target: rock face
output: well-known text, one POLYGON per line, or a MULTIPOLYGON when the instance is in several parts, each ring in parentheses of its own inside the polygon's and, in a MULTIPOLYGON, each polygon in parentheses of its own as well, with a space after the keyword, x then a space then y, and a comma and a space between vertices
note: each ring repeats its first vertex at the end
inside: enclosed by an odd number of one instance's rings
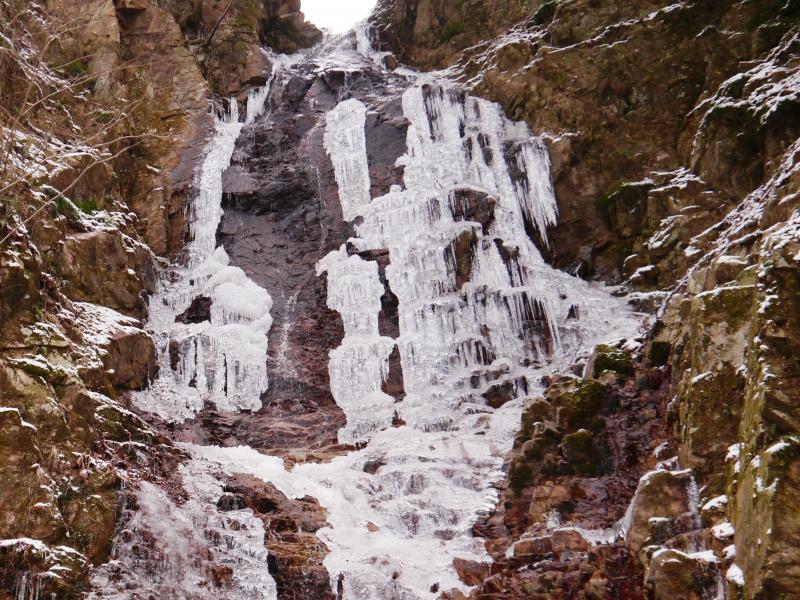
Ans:
MULTIPOLYGON (((637 383, 628 371, 630 352, 608 346, 589 363, 616 365, 619 371, 607 370, 585 379, 567 377, 551 382, 544 398, 529 401, 509 467, 509 476, 496 512, 475 525, 475 534, 487 538, 487 548, 495 561, 491 576, 479 585, 473 595, 480 599, 501 591, 511 598, 642 598, 643 588, 636 547, 626 543, 619 523, 628 522, 628 538, 639 537, 643 521, 647 538, 651 497, 670 493, 655 485, 652 493, 636 492, 639 478, 659 461, 653 451, 667 435, 664 419, 669 388, 664 366, 648 370, 648 380, 637 383), (630 498, 641 497, 639 508, 628 515, 630 498)), ((676 502, 687 506, 688 495, 677 493, 676 502)))
MULTIPOLYGON (((800 211, 799 4, 793 0, 630 0, 379 0, 369 31, 387 66, 445 67, 474 94, 493 100, 548 140, 560 217, 546 237, 531 235, 551 264, 586 278, 622 283, 654 315, 641 339, 621 341, 575 359, 574 374, 549 378, 543 397, 528 399, 497 505, 474 526, 494 562, 457 558, 452 565, 473 598, 610 599, 792 599, 800 588, 800 362, 800 211)), ((331 397, 327 355, 344 337, 343 321, 327 304, 324 281, 313 273, 317 260, 340 247, 376 265, 382 286, 379 334, 398 338, 398 300, 387 281, 388 254, 347 245, 353 233, 343 220, 332 167, 323 150, 324 114, 342 100, 356 97, 367 106, 366 139, 373 198, 401 181, 407 124, 391 78, 372 70, 313 61, 273 89, 267 116, 246 125, 223 183, 225 215, 217 236, 234 263, 274 294, 268 368, 271 384, 256 414, 224 414, 207 407, 193 422, 171 428, 146 422, 130 410, 129 394, 147 387, 157 374, 155 341, 143 328, 159 256, 178 260, 188 236, 187 213, 195 175, 212 127, 211 98, 245 98, 270 80, 273 66, 262 48, 291 53, 320 41, 321 32, 305 21, 299 0, 56 0, 48 3, 10 1, 0 5, 0 99, 4 137, 0 158, 0 598, 79 597, 89 592, 92 573, 126 582, 110 562, 113 537, 166 562, 174 553, 160 533, 203 518, 190 559, 203 567, 197 597, 222 597, 234 588, 231 569, 214 556, 235 545, 232 531, 256 536, 245 553, 274 579, 279 599, 341 597, 323 564, 328 549, 316 536, 328 518, 314 498, 291 498, 256 478, 203 473, 202 481, 220 492, 198 509, 178 474, 192 462, 174 440, 231 446, 244 444, 282 457, 287 464, 330 460, 346 449, 336 441, 346 417, 331 397), (152 521, 132 526, 143 505, 152 521)), ((456 219, 491 226, 497 201, 485 192, 456 190, 456 219)), ((465 232, 449 244, 460 290, 473 270, 475 233, 465 232)), ((398 402, 405 397, 399 350, 394 347, 382 391, 398 402)), ((486 405, 501 408, 525 382, 511 381, 485 389, 486 405)), ((209 320, 215 305, 199 296, 179 319, 190 325, 209 320)), ((509 271, 515 263, 515 249, 497 245, 509 271)), ((364 462, 363 472, 376 474, 386 465, 378 458, 364 462)), ((464 599, 462 592, 437 589, 430 594, 464 599)))
POLYGON ((115 231, 95 230, 66 236, 61 252, 60 272, 67 285, 67 294, 73 299, 79 301, 92 301, 127 314, 143 317, 146 313, 145 294, 154 292, 155 274, 152 255, 147 247, 115 231))
MULTIPOLYGON (((624 4, 579 0, 544 2, 446 2, 442 0, 383 0, 373 17, 373 37, 402 60, 424 67, 458 66, 458 72, 479 94, 502 103, 512 118, 528 120, 535 132, 550 135, 560 219, 552 235, 551 260, 570 270, 583 264, 583 274, 623 279, 648 264, 662 265, 661 286, 668 285, 687 268, 685 259, 665 256, 719 220, 759 184, 797 134, 795 119, 769 116, 768 103, 752 94, 770 81, 784 81, 789 72, 778 65, 787 59, 797 10, 792 3, 721 2, 711 6, 701 2, 670 3, 645 0, 624 4), (751 68, 753 59, 775 67, 766 69, 751 68), (581 259, 579 250, 588 244, 590 260, 581 259)), ((778 92, 774 100, 791 110, 778 92)))
POLYGON ((312 46, 322 40, 322 32, 313 25, 307 22, 301 10, 300 0, 238 0, 234 2, 205 3, 194 1, 172 1, 166 3, 166 7, 177 23, 204 76, 215 93, 227 97, 240 94, 249 86, 258 86, 266 83, 271 66, 262 51, 262 47, 270 48, 276 52, 290 54, 312 46))
POLYGON ((299 600, 307 598, 318 598, 322 600, 334 600, 336 597, 330 588, 330 577, 322 562, 328 550, 315 534, 321 527, 328 526, 324 512, 315 499, 307 497, 296 500, 289 500, 272 485, 244 475, 237 475, 225 486, 226 494, 220 501, 239 503, 255 512, 258 517, 264 521, 265 528, 268 532, 265 544, 270 553, 269 572, 275 578, 279 597, 288 600, 299 600))
MULTIPOLYGON (((798 183, 797 22, 800 9, 795 2, 615 2, 572 0, 545 2, 446 2, 439 0, 381 0, 372 18, 371 38, 401 60, 423 67, 451 67, 476 93, 500 102, 508 113, 549 138, 560 217, 543 250, 553 264, 588 277, 620 282, 643 292, 642 307, 658 310, 639 358, 632 363, 637 404, 657 389, 661 399, 649 437, 659 460, 639 458, 635 464, 656 472, 622 493, 620 508, 633 502, 623 551, 633 555, 621 562, 582 558, 577 562, 586 571, 579 596, 572 575, 560 574, 550 591, 528 585, 529 578, 544 577, 550 562, 514 575, 491 576, 476 593, 476 597, 640 597, 640 584, 649 597, 711 597, 723 586, 729 598, 788 598, 797 587, 796 556, 788 541, 798 516, 790 498, 796 493, 795 456, 797 365, 795 350, 797 258, 798 183), (678 467, 689 469, 698 489, 692 501, 678 467), (614 590, 612 581, 623 572, 634 587, 614 590)), ((524 461, 535 445, 526 439, 510 462, 509 494, 544 495, 541 472, 566 459, 577 477, 608 469, 610 473, 641 476, 615 460, 600 466, 603 444, 592 424, 568 431, 550 411, 564 384, 556 381, 534 410, 541 424, 536 444, 560 444, 556 459, 524 461)), ((502 501, 486 534, 490 548, 516 527, 519 551, 533 562, 551 554, 551 541, 532 525, 528 512, 508 513, 516 504, 502 501)), ((639 422, 626 430, 625 437, 644 436, 647 428, 639 422)), ((580 525, 592 529, 610 525, 597 515, 580 525)), ((615 496, 593 499, 597 508, 614 506, 615 496)), ((584 374, 605 382, 594 363, 584 374)), ((578 404, 596 409, 589 394, 578 404)), ((574 504, 573 489, 560 494, 574 504)))

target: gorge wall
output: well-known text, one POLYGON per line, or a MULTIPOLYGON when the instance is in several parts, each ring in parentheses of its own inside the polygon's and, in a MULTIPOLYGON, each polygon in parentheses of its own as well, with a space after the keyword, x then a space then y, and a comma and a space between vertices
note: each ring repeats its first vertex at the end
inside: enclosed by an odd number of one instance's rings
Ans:
POLYGON ((11 0, 0 5, 2 68, 0 247, 0 525, 0 597, 81 597, 88 591, 91 569, 109 560, 113 535, 129 489, 142 479, 163 483, 181 459, 167 439, 126 408, 128 392, 145 388, 157 374, 156 347, 144 327, 149 295, 156 290, 158 263, 180 254, 188 237, 187 212, 194 193, 192 183, 214 126, 209 103, 217 94, 236 95, 268 77, 269 64, 261 47, 266 42, 289 52, 321 40, 321 32, 304 21, 297 2, 206 3, 185 1, 112 0, 31 2, 11 0))
POLYGON ((800 439, 800 172, 800 5, 793 0, 664 1, 554 0, 380 0, 365 30, 322 43, 322 33, 304 20, 299 0, 55 0, 39 3, 3 0, 0 10, 0 195, 0 598, 294 598, 789 599, 800 589, 800 439), (252 346, 218 344, 224 328, 247 328, 252 346), (647 315, 644 332, 633 333, 629 303, 647 315), (265 355, 255 371, 246 371, 253 346, 265 355), (444 73, 418 75, 400 64, 444 73))

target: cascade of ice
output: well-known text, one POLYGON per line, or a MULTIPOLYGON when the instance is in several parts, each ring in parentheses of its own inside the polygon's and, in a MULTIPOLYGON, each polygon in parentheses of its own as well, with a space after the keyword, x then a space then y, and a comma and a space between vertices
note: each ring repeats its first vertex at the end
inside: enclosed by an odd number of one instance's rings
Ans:
MULTIPOLYGON (((411 125, 408 132, 408 152, 400 161, 405 167, 405 189, 395 188, 385 196, 368 201, 369 178, 364 151, 366 107, 356 99, 341 103, 329 115, 325 142, 336 171, 345 217, 354 220, 359 216, 358 239, 350 241, 361 250, 385 248, 390 250, 389 283, 400 301, 400 347, 407 398, 398 408, 401 419, 422 429, 459 428, 462 417, 468 429, 474 420, 473 405, 485 405, 485 385, 496 384, 496 370, 506 371, 508 381, 530 378, 529 364, 543 365, 572 348, 587 334, 573 314, 583 313, 585 323, 591 322, 593 306, 603 295, 546 265, 526 232, 533 229, 546 240, 546 227, 556 221, 556 204, 549 176, 549 158, 541 140, 532 137, 524 124, 508 122, 497 105, 437 86, 412 87, 403 97, 404 112, 411 125), (494 206, 491 223, 481 224, 470 219, 469 196, 477 193, 490 196, 494 206), (470 281, 458 285, 457 252, 471 260, 470 281)), ((342 283, 329 273, 329 286, 340 294, 342 283)), ((339 363, 332 358, 331 375, 336 378, 339 363)))
MULTIPOLYGON (((365 449, 324 466, 304 465, 294 470, 292 484, 317 497, 329 511, 332 527, 319 533, 332 551, 325 563, 334 581, 342 573, 345 598, 431 598, 430 590, 464 586, 452 574, 453 557, 486 559, 481 545, 469 533, 479 510, 489 510, 496 498, 490 482, 501 477, 502 456, 509 450, 519 422, 522 398, 535 390, 544 367, 566 367, 573 352, 614 334, 634 334, 636 322, 607 293, 546 266, 528 233, 534 231, 546 242, 546 227, 556 221, 556 204, 549 176, 549 159, 542 141, 531 136, 525 124, 508 122, 497 105, 439 86, 413 86, 403 96, 404 115, 410 122, 407 154, 398 161, 405 167, 404 185, 379 198, 369 199, 370 181, 365 146, 365 105, 353 99, 340 103, 328 116, 325 143, 335 169, 344 216, 356 223, 358 238, 349 241, 356 250, 389 249, 390 264, 385 273, 400 302, 400 347, 406 398, 392 408, 408 426, 386 429, 390 408, 384 395, 375 394, 385 376, 380 369, 392 346, 374 336, 380 293, 376 267, 342 249, 323 259, 318 270, 328 275, 329 305, 341 313, 348 331, 342 346, 330 354, 331 383, 352 380, 352 373, 360 373, 359 384, 333 392, 350 419, 356 411, 359 437, 371 440, 365 449), (500 408, 487 407, 486 389, 505 382, 514 386, 513 398, 500 408), (370 353, 344 352, 354 331, 362 331, 360 349, 373 345, 370 353), (370 459, 384 464, 374 476, 365 476, 358 468, 370 459), (492 215, 478 222, 477 212, 492 206, 492 215)), ((258 466, 229 455, 224 459, 257 474, 258 466)), ((350 434, 350 421, 341 438, 350 434)))
MULTIPOLYGON (((268 292, 251 281, 241 269, 230 265, 225 249, 216 246, 216 232, 222 216, 222 174, 229 164, 241 127, 237 99, 231 98, 228 118, 215 121, 215 130, 200 171, 196 186, 198 192, 188 217, 191 240, 186 248, 184 261, 161 273, 156 294, 150 299, 150 328, 157 339, 160 373, 149 389, 133 396, 138 407, 171 422, 192 417, 209 400, 221 410, 260 409, 260 396, 267 388, 266 357, 272 300, 268 292), (190 313, 198 301, 203 308, 190 313)), ((231 580, 224 586, 227 599, 277 599, 276 585, 268 571, 263 522, 247 509, 220 511, 216 505, 224 490, 206 461, 196 460, 180 467, 181 480, 190 500, 178 507, 161 489, 145 481, 138 485, 137 507, 115 538, 114 559, 95 573, 93 583, 99 598, 127 598, 132 588, 155 595, 180 590, 180 597, 216 599, 218 592, 205 587, 217 568, 231 567, 231 580)), ((245 124, 261 115, 283 61, 275 60, 276 69, 267 87, 249 94, 245 124)))
MULTIPOLYGON (((187 246, 185 264, 175 266, 161 274, 157 292, 150 300, 150 327, 158 341, 159 375, 147 391, 134 395, 138 407, 170 421, 180 421, 192 417, 208 400, 221 410, 256 410, 261 407, 260 396, 268 387, 266 363, 268 333, 272 324, 270 313, 272 300, 268 292, 251 281, 241 269, 230 265, 227 252, 216 244, 216 232, 222 216, 222 174, 230 163, 234 147, 242 128, 237 99, 231 98, 229 118, 215 122, 215 132, 202 165, 197 186, 198 194, 191 207, 189 222, 191 240, 187 246), (210 305, 209 314, 192 319, 184 319, 180 316, 200 300, 210 305)), ((276 60, 276 68, 267 86, 248 95, 246 123, 252 122, 262 113, 281 63, 276 60)))
MULTIPOLYGON (((572 353, 608 338, 634 334, 636 323, 621 303, 602 290, 548 267, 529 237, 534 234, 546 242, 546 229, 557 217, 545 145, 522 124, 507 121, 498 106, 441 85, 411 86, 402 98, 408 133, 404 183, 380 198, 372 198, 365 133, 366 106, 356 98, 344 101, 328 114, 324 143, 334 166, 344 217, 355 224, 358 238, 319 261, 318 273, 328 278, 328 306, 340 313, 345 326, 344 340, 328 357, 332 394, 348 418, 339 438, 361 448, 323 464, 302 464, 287 472, 281 459, 263 455, 250 448, 185 447, 193 454, 192 473, 214 466, 228 473, 249 473, 273 484, 289 497, 314 496, 326 508, 330 525, 317 533, 331 551, 325 560, 334 591, 341 584, 344 599, 413 599, 438 597, 436 590, 467 589, 454 572, 453 558, 488 560, 483 542, 470 533, 478 514, 492 510, 498 498, 492 483, 503 478, 502 463, 518 429, 524 397, 536 393, 541 375, 568 366, 572 353), (381 337, 377 322, 384 290, 376 265, 347 250, 389 250, 386 278, 399 300, 399 339, 381 337), (400 349, 406 398, 400 403, 381 391, 394 345, 400 349), (494 385, 512 389, 507 402, 489 407, 486 397, 494 385)), ((266 333, 270 327, 269 295, 229 264, 223 249, 215 249, 215 234, 221 213, 220 175, 230 159, 239 123, 218 123, 215 141, 203 166, 187 266, 170 270, 152 301, 152 326, 159 339, 162 374, 148 393, 137 396, 138 405, 171 420, 191 417, 208 399, 224 410, 259 407, 259 395, 266 387, 266 333), (211 321, 185 324, 174 322, 198 296, 211 299, 211 321), (178 365, 172 373, 170 348, 178 365)), ((373 64, 338 40, 318 64, 340 64, 352 70, 373 64)), ((239 563, 241 581, 247 580, 249 566, 239 563)), ((211 496, 187 483, 196 498, 211 496)), ((251 597, 270 597, 265 588, 251 597)))

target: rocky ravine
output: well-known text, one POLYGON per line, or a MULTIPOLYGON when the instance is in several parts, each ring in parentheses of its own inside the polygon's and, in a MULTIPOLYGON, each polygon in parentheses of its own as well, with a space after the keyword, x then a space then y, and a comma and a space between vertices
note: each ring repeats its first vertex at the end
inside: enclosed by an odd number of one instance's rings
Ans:
MULTIPOLYGON (((800 210, 798 203, 798 5, 791 0, 680 2, 582 0, 453 2, 441 0, 380 0, 369 33, 385 52, 355 64, 332 63, 353 53, 312 58, 271 90, 267 119, 245 126, 223 181, 225 215, 216 234, 233 263, 273 296, 267 370, 271 384, 255 413, 224 413, 208 402, 195 419, 172 425, 137 410, 128 397, 157 377, 157 350, 144 325, 159 263, 178 260, 190 234, 192 183, 211 133, 209 99, 244 98, 270 80, 273 67, 262 47, 288 53, 320 41, 320 32, 304 22, 298 1, 99 0, 37 4, 10 0, 2 4, 2 197, 0 225, 0 597, 82 597, 93 583, 123 599, 154 594, 202 598, 261 592, 284 598, 334 598, 347 588, 322 563, 332 552, 319 535, 331 522, 319 501, 238 471, 224 475, 173 443, 252 447, 306 473, 358 453, 364 442, 340 444, 337 433, 347 420, 332 394, 326 355, 343 341, 346 322, 328 305, 326 282, 312 271, 317 261, 349 240, 364 221, 344 222, 333 165, 324 149, 325 115, 346 99, 364 102, 371 199, 389 193, 405 176, 395 160, 405 153, 408 124, 400 98, 405 77, 385 74, 401 61, 424 69, 447 67, 473 94, 493 100, 548 141, 560 219, 544 233, 526 222, 527 232, 552 265, 587 278, 622 283, 654 318, 642 342, 601 346, 575 360, 570 371, 535 381, 546 389, 527 399, 496 507, 472 528, 493 559, 458 557, 452 563, 462 591, 430 586, 430 594, 454 598, 793 598, 800 587, 797 503, 800 210), (44 99, 26 111, 31 80, 44 99), (47 44, 44 31, 58 32, 59 44, 47 44)), ((497 199, 463 189, 454 220, 476 222, 473 234, 452 240, 454 286, 469 289, 477 237, 489 233, 497 199)), ((347 246, 348 253, 376 266, 381 285, 378 335, 399 338, 398 298, 389 283, 390 251, 347 246)), ((487 368, 476 416, 527 396, 520 380, 487 368)), ((390 430, 404 431, 405 390, 400 352, 392 351, 381 391, 397 403, 390 430)), ((357 468, 389 488, 395 467, 367 449, 357 468)), ((210 318, 209 299, 197 298, 179 319, 198 324, 210 318)), ((387 561, 380 575, 405 586, 409 576, 387 561)), ((524 326, 538 342, 545 327, 534 312, 524 326)), ((403 493, 417 495, 428 483, 412 476, 403 493)), ((496 245, 513 278, 514 250, 496 245)), ((370 534, 384 535, 372 521, 362 524, 370 534)))
POLYGON ((642 351, 632 359, 583 372, 582 381, 553 381, 544 398, 529 405, 511 464, 505 500, 477 533, 484 535, 496 561, 473 596, 482 597, 597 598, 792 598, 799 588, 797 523, 798 407, 797 317, 798 265, 798 42, 799 5, 787 1, 673 2, 615 2, 571 0, 467 3, 432 0, 383 0, 373 20, 372 36, 404 61, 427 67, 448 67, 475 92, 500 102, 512 116, 526 120, 534 130, 549 137, 560 213, 559 224, 551 231, 553 263, 587 277, 623 282, 656 310, 657 317, 642 351), (561 520, 589 529, 607 527, 622 516, 636 487, 623 541, 592 547, 572 530, 552 529, 561 520), (565 415, 575 403, 589 411, 576 419, 565 415))

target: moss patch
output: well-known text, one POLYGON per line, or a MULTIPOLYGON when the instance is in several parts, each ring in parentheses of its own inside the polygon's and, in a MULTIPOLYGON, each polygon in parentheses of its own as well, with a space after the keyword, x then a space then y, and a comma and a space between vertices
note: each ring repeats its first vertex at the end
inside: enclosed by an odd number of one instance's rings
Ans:
POLYGON ((566 435, 563 439, 561 446, 564 456, 575 473, 580 476, 595 477, 607 472, 609 464, 608 449, 597 442, 590 432, 582 428, 574 433, 566 435))
POLYGON ((543 26, 548 24, 553 21, 558 6, 561 0, 549 0, 540 6, 534 15, 532 20, 535 25, 543 26))
POLYGON ((606 345, 600 345, 595 350, 596 354, 592 376, 596 377, 604 371, 611 371, 626 376, 632 376, 634 373, 634 365, 631 357, 629 353, 606 345))
POLYGON ((573 384, 570 389, 563 392, 554 399, 554 404, 561 409, 559 419, 568 429, 579 427, 587 427, 591 428, 602 427, 602 423, 597 422, 596 418, 606 407, 609 396, 607 387, 600 382, 588 380, 582 380, 573 384))
POLYGON ((628 207, 639 204, 645 200, 648 194, 656 185, 652 182, 647 180, 639 182, 624 182, 619 184, 614 187, 606 194, 602 196, 595 201, 595 206, 603 212, 609 212, 614 206, 628 207))
POLYGON ((444 29, 441 36, 441 40, 443 43, 447 43, 457 36, 465 32, 465 24, 461 21, 457 21, 448 23, 444 29))
POLYGON ((534 472, 532 464, 526 460, 522 459, 517 459, 511 465, 509 473, 509 484, 511 489, 517 494, 523 490, 524 488, 533 483, 533 478, 534 472))

